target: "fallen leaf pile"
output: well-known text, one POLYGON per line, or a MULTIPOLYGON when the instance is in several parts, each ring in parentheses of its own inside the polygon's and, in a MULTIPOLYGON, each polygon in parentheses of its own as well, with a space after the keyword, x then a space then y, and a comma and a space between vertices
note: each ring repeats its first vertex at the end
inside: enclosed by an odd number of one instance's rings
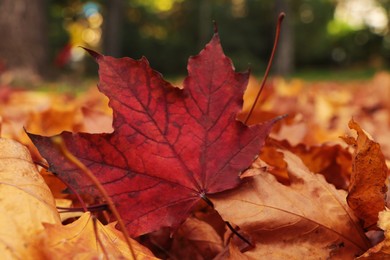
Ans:
POLYGON ((390 218, 387 204, 388 168, 390 156, 390 104, 390 74, 382 72, 369 81, 329 82, 306 82, 298 79, 286 80, 276 77, 268 83, 256 108, 247 125, 242 123, 254 101, 259 85, 255 78, 246 73, 236 73, 231 62, 222 51, 218 33, 199 54, 189 59, 187 76, 181 86, 173 86, 152 69, 146 59, 114 58, 89 51, 99 65, 99 93, 96 89, 77 95, 18 90, 3 85, 0 92, 1 135, 0 144, 0 200, 2 212, 0 222, 0 255, 8 259, 287 259, 390 259, 390 218), (112 207, 100 188, 106 191, 125 225, 124 231, 116 221, 112 207), (89 171, 95 176, 99 185, 88 175, 89 171), (77 164, 71 156, 75 156, 82 166, 77 164))

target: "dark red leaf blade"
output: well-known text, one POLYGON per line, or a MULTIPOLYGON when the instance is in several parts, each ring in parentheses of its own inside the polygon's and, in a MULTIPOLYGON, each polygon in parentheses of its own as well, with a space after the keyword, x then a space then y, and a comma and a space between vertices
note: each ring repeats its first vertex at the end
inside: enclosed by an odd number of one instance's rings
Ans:
MULTIPOLYGON (((188 68, 189 76, 185 79, 183 90, 174 87, 163 79, 159 73, 151 69, 146 59, 135 60, 128 58, 117 59, 92 52, 99 65, 99 90, 110 98, 109 104, 113 110, 113 122, 114 132, 110 134, 61 133, 67 148, 96 175, 114 201, 131 235, 136 236, 156 230, 164 226, 176 228, 186 219, 194 205, 206 194, 211 194, 234 188, 240 183, 239 173, 248 167, 260 150, 276 119, 249 127, 236 120, 236 114, 241 109, 243 93, 248 82, 249 73, 235 73, 231 61, 223 53, 218 34, 215 34, 210 42, 200 54, 189 59, 188 68)), ((50 138, 28 134, 43 156, 48 160, 52 171, 58 174, 81 193, 99 195, 90 181, 73 165, 64 158, 51 142, 50 138)))

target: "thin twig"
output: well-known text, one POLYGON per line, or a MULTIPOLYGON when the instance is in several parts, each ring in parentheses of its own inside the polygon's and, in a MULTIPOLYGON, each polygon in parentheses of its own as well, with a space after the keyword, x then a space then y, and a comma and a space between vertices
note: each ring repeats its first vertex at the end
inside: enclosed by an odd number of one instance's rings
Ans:
MULTIPOLYGON (((106 204, 99 204, 97 205, 87 206, 87 211, 93 212, 97 211, 95 212, 103 211, 108 209, 108 205, 106 204)), ((62 210, 64 212, 72 212, 85 211, 83 207, 71 207, 73 208, 63 207, 58 206, 56 207, 58 210, 62 210)))
POLYGON ((255 107, 256 107, 258 100, 263 90, 270 71, 275 54, 277 47, 279 39, 281 27, 281 24, 285 15, 284 11, 281 13, 279 15, 276 30, 276 34, 275 36, 273 48, 271 54, 261 85, 254 102, 245 120, 244 119, 244 124, 248 124, 247 123, 253 112, 255 107))

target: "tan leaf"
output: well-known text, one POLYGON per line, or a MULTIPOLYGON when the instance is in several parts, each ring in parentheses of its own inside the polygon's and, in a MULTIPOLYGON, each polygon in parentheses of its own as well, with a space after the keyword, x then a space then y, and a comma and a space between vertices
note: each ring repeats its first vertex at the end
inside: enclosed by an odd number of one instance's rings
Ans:
MULTIPOLYGON (((121 233, 114 228, 115 224, 110 224, 106 226, 102 225, 98 220, 95 220, 96 232, 95 231, 93 218, 89 212, 85 212, 77 221, 67 225, 55 224, 45 224, 45 229, 37 239, 37 245, 41 250, 42 256, 46 259, 102 259, 107 256, 107 259, 133 259, 132 255, 121 233)), ((137 259, 156 259, 148 249, 139 244, 135 240, 131 240, 131 244, 137 259)))
POLYGON ((42 222, 53 223, 60 223, 60 219, 56 209, 54 200, 49 189, 40 175, 32 161, 30 154, 24 146, 12 140, 0 139, 0 225, 0 254, 2 259, 35 259, 35 250, 30 248, 33 239, 40 231, 44 229, 42 222))
POLYGON ((336 190, 333 185, 328 184, 322 175, 311 173, 297 156, 287 151, 282 151, 288 166, 289 177, 291 182, 289 186, 279 183, 272 174, 260 171, 258 175, 250 178, 240 188, 210 197, 216 209, 224 219, 239 226, 241 230, 251 235, 257 247, 244 253, 248 256, 257 259, 325 259, 336 256, 340 259, 349 259, 364 252, 369 245, 364 233, 360 227, 356 218, 346 204, 346 191, 336 190))
POLYGON ((385 209, 385 196, 387 189, 385 183, 387 176, 387 168, 384 155, 381 151, 380 145, 372 140, 361 128, 357 123, 352 120, 349 123, 349 127, 357 132, 357 138, 347 137, 343 138, 347 144, 355 146, 355 151, 353 155, 351 182, 347 199, 348 204, 355 214, 357 216, 364 222, 364 228, 374 227, 378 219, 378 213, 385 209))

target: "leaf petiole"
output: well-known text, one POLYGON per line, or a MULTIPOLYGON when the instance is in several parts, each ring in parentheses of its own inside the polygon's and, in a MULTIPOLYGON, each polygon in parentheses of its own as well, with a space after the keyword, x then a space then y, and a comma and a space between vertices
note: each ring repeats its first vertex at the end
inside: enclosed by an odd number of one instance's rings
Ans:
POLYGON ((248 125, 247 124, 256 106, 263 89, 264 89, 265 84, 269 74, 278 44, 280 33, 281 28, 281 24, 285 16, 285 12, 281 12, 279 15, 277 23, 275 39, 274 38, 274 43, 270 58, 264 75, 260 88, 257 94, 254 102, 250 110, 247 115, 246 119, 244 120, 244 124, 248 125))

